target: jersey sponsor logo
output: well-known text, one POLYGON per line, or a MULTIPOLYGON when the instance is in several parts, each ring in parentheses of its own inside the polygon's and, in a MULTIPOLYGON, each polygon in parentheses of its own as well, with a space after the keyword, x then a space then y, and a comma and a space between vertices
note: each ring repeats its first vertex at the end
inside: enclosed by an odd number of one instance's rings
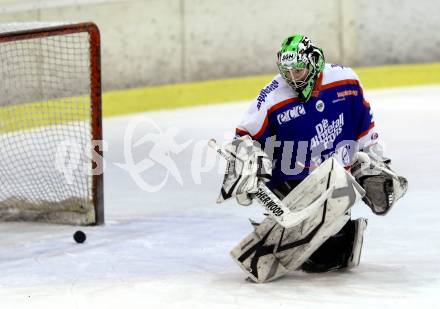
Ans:
POLYGON ((317 101, 315 106, 316 106, 317 111, 322 112, 323 112, 323 111, 325 107, 325 105, 323 101, 321 100, 319 100, 317 101))
POLYGON ((277 120, 280 125, 287 122, 291 121, 291 120, 299 117, 306 114, 306 112, 303 105, 297 105, 277 115, 277 120))
POLYGON ((338 64, 331 64, 332 69, 333 68, 336 67, 340 67, 342 69, 346 68, 342 65, 338 64))
POLYGON ((345 97, 341 97, 343 98, 339 98, 332 101, 332 103, 335 103, 345 101, 345 97))
POLYGON ((276 80, 273 80, 268 86, 262 89, 258 97, 257 98, 257 109, 260 110, 262 103, 264 103, 269 93, 273 91, 277 88, 278 88, 279 84, 276 80))
POLYGON ((379 136, 377 132, 374 132, 371 136, 371 140, 375 140, 378 139, 379 136))
POLYGON ((320 145, 324 146, 324 150, 329 148, 341 133, 344 125, 344 115, 345 114, 341 113, 338 118, 330 123, 328 119, 324 119, 318 124, 315 127, 317 133, 311 140, 311 149, 315 148, 320 145))
POLYGON ((344 90, 346 91, 337 92, 337 94, 338 98, 342 98, 348 96, 358 96, 359 92, 358 90, 344 90))

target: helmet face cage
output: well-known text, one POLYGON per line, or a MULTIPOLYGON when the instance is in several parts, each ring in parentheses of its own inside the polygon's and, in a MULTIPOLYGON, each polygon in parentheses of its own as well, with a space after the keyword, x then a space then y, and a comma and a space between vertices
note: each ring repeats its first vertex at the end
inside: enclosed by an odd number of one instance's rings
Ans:
POLYGON ((279 71, 282 76, 290 86, 297 90, 303 89, 307 84, 307 82, 312 74, 312 72, 309 68, 300 69, 284 68, 279 66, 279 71), (294 74, 301 72, 299 71, 304 71, 304 74, 303 74, 298 77, 294 74))
POLYGON ((324 69, 324 57, 321 49, 315 47, 307 37, 300 35, 295 35, 285 39, 278 54, 278 58, 277 65, 281 75, 289 85, 303 97, 307 100, 310 96, 317 76, 324 69), (304 69, 308 70, 307 76, 300 75, 298 71, 304 69))

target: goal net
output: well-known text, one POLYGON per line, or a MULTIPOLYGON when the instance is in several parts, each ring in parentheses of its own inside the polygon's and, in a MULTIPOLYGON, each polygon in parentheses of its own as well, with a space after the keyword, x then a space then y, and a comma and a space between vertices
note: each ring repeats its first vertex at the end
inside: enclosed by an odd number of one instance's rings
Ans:
POLYGON ((100 40, 98 28, 92 23, 71 24, 22 23, 0 24, 0 221, 38 221, 67 224, 102 224, 104 220, 103 198, 101 105, 100 56, 100 40))

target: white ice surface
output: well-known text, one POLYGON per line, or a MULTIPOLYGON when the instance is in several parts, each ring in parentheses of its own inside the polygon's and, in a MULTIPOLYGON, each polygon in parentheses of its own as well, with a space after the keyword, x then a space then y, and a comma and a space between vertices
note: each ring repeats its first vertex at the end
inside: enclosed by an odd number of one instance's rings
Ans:
MULTIPOLYGON (((163 189, 155 193, 145 192, 138 188, 128 173, 116 166, 114 162, 124 162, 122 143, 124 132, 132 117, 111 118, 104 121, 104 134, 109 147, 106 153, 105 202, 107 224, 103 227, 82 228, 88 235, 87 242, 79 246, 71 240, 76 227, 23 223, 0 223, 0 308, 279 308, 438 308, 440 287, 440 180, 439 153, 440 87, 427 87, 373 91, 368 93, 382 137, 387 143, 387 155, 393 159, 395 169, 409 178, 409 192, 385 218, 372 215, 366 206, 357 204, 354 215, 369 217, 361 265, 350 272, 337 272, 313 275, 296 272, 278 281, 260 285, 247 282, 241 270, 227 254, 251 229, 247 217, 261 217, 259 206, 239 207, 230 202, 218 207, 215 202, 222 176, 217 172, 219 166, 201 175, 201 184, 195 184, 190 167, 194 145, 201 140, 213 137, 223 140, 224 132, 232 130, 248 103, 229 104, 144 114, 158 124, 163 131, 173 126, 180 129, 176 139, 179 143, 194 140, 180 155, 170 155, 176 160, 182 176, 183 186, 171 177, 163 189)), ((159 183, 165 171, 156 165, 142 174, 146 181, 159 183)), ((146 144, 137 148, 135 158, 145 157, 152 145, 146 144)), ((136 134, 142 137, 142 126, 136 134)))

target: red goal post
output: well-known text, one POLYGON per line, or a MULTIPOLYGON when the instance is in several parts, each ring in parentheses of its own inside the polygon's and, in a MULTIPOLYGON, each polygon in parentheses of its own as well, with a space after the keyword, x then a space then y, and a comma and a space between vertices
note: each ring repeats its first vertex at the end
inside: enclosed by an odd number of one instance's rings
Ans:
POLYGON ((5 221, 25 220, 87 225, 104 223, 103 172, 95 170, 102 167, 102 128, 100 35, 98 27, 92 22, 72 24, 19 23, 0 25, 0 76, 2 80, 0 93, 0 220, 5 221), (60 145, 66 142, 79 145, 77 150, 67 150, 68 156, 78 156, 79 160, 78 166, 84 167, 81 171, 72 171, 68 180, 54 163, 63 161, 59 159, 60 145))

